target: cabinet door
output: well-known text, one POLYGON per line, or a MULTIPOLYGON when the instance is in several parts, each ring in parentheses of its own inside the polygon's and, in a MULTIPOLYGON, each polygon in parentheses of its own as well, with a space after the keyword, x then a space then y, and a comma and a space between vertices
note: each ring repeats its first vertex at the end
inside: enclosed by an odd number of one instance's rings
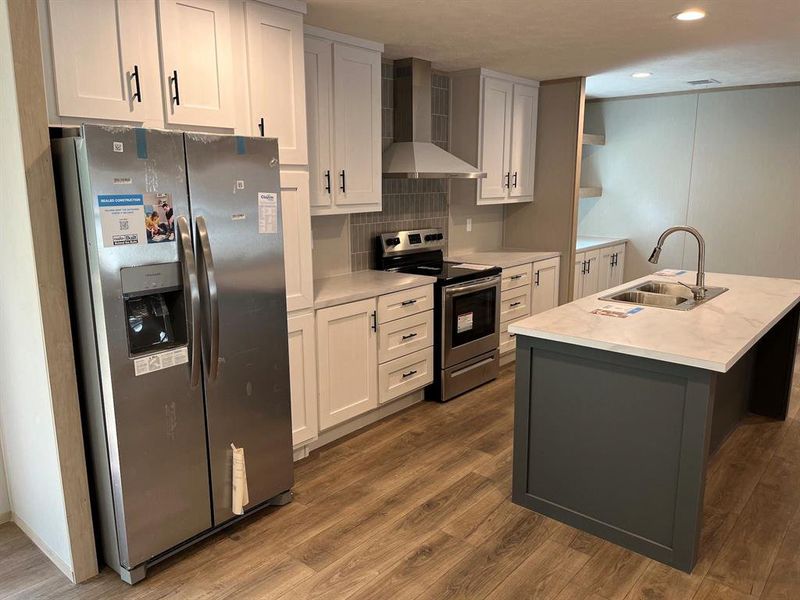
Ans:
POLYGON ((585 252, 586 272, 584 276, 582 292, 583 297, 591 295, 596 293, 600 290, 599 285, 599 270, 598 265, 600 257, 600 250, 594 250, 585 252))
POLYGON ((318 432, 316 364, 314 314, 309 313, 288 317, 288 337, 293 443, 294 447, 316 439, 318 432))
POLYGON ((536 314, 558 306, 559 272, 560 258, 557 257, 537 262, 533 264, 533 282, 531 308, 531 313, 536 314))
POLYGON ((57 115, 64 117, 76 117, 133 121, 161 118, 161 96, 157 47, 155 0, 50 0, 49 7, 54 73, 57 98, 57 115))
POLYGON ((598 291, 607 289, 614 286, 614 254, 617 248, 613 247, 607 247, 599 249, 600 255, 598 265, 598 291))
POLYGON ((281 180, 282 214, 284 239, 284 263, 288 312, 313 307, 313 285, 312 242, 308 193, 308 175, 301 171, 282 171, 280 176, 281 180))
POLYGON ((510 197, 518 198, 523 197, 533 198, 538 104, 538 88, 514 83, 513 90, 512 129, 511 138, 511 180, 509 192, 510 197))
POLYGON ((374 327, 376 303, 375 298, 317 310, 317 334, 320 429, 323 430, 378 407, 377 334, 374 327))
POLYGON ((312 37, 306 37, 304 45, 307 119, 309 147, 308 152, 310 183, 310 201, 313 214, 323 214, 333 206, 333 198, 332 187, 334 182, 332 136, 333 125, 332 118, 333 110, 332 99, 333 91, 332 70, 333 60, 332 56, 333 46, 331 42, 312 37))
POLYGON ((247 53, 250 90, 251 134, 278 138, 280 164, 306 165, 308 160, 307 143, 303 40, 303 20, 300 14, 248 0, 246 7, 247 53))
POLYGON ((574 268, 574 278, 573 301, 583 297, 583 284, 585 267, 584 263, 585 259, 585 253, 576 253, 574 268))
POLYGON ((620 244, 613 248, 615 255, 614 265, 612 271, 611 286, 617 286, 625 282, 624 275, 625 252, 626 244, 620 244))
POLYGON ((170 124, 233 128, 235 124, 234 113, 229 3, 212 0, 159 0, 159 33, 163 71, 162 76, 166 121, 170 124))
POLYGON ((334 110, 334 171, 332 175, 334 190, 334 200, 337 207, 346 207, 351 212, 380 210, 381 204, 382 164, 381 141, 381 73, 380 54, 375 51, 334 43, 333 48, 334 110))
POLYGON ((479 180, 479 192, 478 205, 483 200, 497 201, 506 199, 510 174, 511 124, 513 85, 509 82, 488 77, 483 80, 483 94, 481 128, 481 168, 487 175, 485 179, 479 180))

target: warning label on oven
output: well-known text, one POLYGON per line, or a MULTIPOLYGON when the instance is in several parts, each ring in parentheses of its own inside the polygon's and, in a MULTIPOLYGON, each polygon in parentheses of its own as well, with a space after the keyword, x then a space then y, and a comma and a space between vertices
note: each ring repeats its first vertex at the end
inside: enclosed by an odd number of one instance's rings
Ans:
POLYGON ((462 333, 473 329, 473 312, 469 312, 467 313, 459 314, 457 317, 457 333, 462 333))

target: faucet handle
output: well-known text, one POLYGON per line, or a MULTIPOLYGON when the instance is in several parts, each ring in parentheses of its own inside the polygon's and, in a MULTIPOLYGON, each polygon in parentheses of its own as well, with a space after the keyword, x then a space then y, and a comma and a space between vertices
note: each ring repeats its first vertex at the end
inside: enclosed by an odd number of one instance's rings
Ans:
POLYGON ((704 299, 707 290, 705 287, 697 286, 692 286, 687 284, 683 282, 678 281, 679 284, 685 287, 691 291, 695 300, 698 301, 704 299))

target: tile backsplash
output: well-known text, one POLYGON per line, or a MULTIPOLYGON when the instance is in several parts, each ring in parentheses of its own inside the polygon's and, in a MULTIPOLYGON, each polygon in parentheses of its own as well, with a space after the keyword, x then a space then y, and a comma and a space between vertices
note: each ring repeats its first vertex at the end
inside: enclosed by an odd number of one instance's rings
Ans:
MULTIPOLYGON (((449 195, 447 179, 384 179, 382 193, 382 212, 351 214, 349 222, 351 271, 358 271, 375 267, 376 238, 379 233, 418 228, 442 228, 447 239, 449 195)), ((432 111, 432 142, 448 150, 449 132, 450 79, 445 75, 434 73, 432 79, 431 107, 432 111)), ((394 65, 385 61, 382 65, 382 140, 384 150, 393 140, 393 99, 394 65)))

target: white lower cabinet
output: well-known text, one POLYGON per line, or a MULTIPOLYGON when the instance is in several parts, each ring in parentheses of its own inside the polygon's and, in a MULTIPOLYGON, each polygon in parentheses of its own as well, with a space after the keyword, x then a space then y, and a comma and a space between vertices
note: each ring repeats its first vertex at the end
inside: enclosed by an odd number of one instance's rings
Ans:
POLYGON ((580 252, 576 254, 575 265, 575 276, 573 299, 577 299, 597 293, 599 290, 599 266, 600 250, 589 250, 591 251, 580 252))
POLYGON ((515 350, 515 335, 508 331, 509 325, 527 317, 551 309, 558 305, 560 258, 555 257, 528 264, 513 267, 503 270, 500 314, 501 314, 499 350, 501 356, 515 350))
POLYGON ((319 413, 320 429, 324 430, 377 407, 378 403, 378 364, 376 320, 376 298, 364 300, 317 310, 317 339, 319 386, 319 413))
POLYGON ((423 349, 379 365, 380 403, 388 402, 412 392, 419 388, 430 384, 433 380, 433 346, 423 349))
POLYGON ((537 262, 533 264, 533 280, 532 287, 531 314, 537 314, 558 306, 560 263, 560 258, 556 257, 546 260, 537 262))
POLYGON ((625 243, 577 253, 575 261, 573 300, 585 297, 622 284, 624 279, 625 243))
POLYGON ((432 346, 433 342, 433 312, 429 310, 424 312, 384 323, 379 324, 379 364, 395 359, 424 348, 432 346))
POLYGON ((313 311, 303 314, 288 316, 288 336, 293 443, 294 447, 311 442, 318 436, 317 389, 315 339, 315 323, 313 311))
POLYGON ((284 267, 286 284, 287 308, 288 312, 311 308, 314 300, 313 291, 312 239, 310 217, 308 173, 304 171, 295 171, 281 170, 280 177, 283 234, 284 242, 284 267))

